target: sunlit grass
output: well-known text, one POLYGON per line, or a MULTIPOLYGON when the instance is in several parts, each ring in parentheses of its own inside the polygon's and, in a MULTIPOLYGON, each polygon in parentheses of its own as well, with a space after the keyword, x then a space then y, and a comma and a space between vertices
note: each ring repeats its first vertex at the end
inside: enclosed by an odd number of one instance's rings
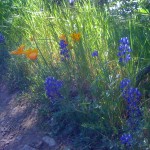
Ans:
MULTIPOLYGON (((64 113, 64 114, 71 113, 76 115, 72 118, 67 116, 70 122, 74 120, 79 121, 79 125, 85 128, 91 128, 98 129, 101 135, 103 135, 109 139, 114 140, 113 138, 116 137, 121 134, 126 120, 125 112, 125 104, 121 96, 121 92, 119 88, 119 84, 122 79, 126 77, 130 78, 134 85, 136 81, 136 75, 142 67, 149 64, 148 60, 150 55, 149 47, 150 45, 149 28, 143 25, 138 18, 138 14, 135 13, 132 17, 124 18, 117 16, 112 16, 108 11, 96 6, 89 2, 81 3, 76 2, 74 7, 70 7, 66 2, 62 6, 54 5, 45 6, 42 0, 38 0, 34 1, 30 0, 25 3, 18 0, 13 3, 14 11, 12 14, 12 20, 11 24, 5 34, 8 35, 7 45, 10 52, 14 51, 22 44, 24 44, 26 50, 30 48, 38 50, 38 56, 36 60, 31 60, 23 55, 11 55, 8 76, 8 80, 19 85, 24 85, 21 87, 28 87, 28 90, 34 95, 33 98, 41 99, 43 103, 47 100, 44 89, 44 81, 48 76, 52 76, 63 81, 64 87, 62 91, 64 98, 58 105, 64 113), (126 65, 119 65, 117 56, 120 37, 129 37, 131 48, 132 49, 130 62, 126 65), (60 55, 60 47, 59 43, 61 39, 60 36, 65 35, 70 58, 66 60, 62 61, 60 55), (74 41, 70 35, 74 33, 81 34, 79 40, 74 41), (98 57, 92 57, 93 51, 98 51, 98 57), (83 115, 82 119, 78 116, 83 115)), ((149 119, 148 115, 144 115, 147 121, 149 119)), ((143 105, 146 113, 147 106, 143 105)), ((145 127, 145 129, 149 127, 148 122, 145 127)), ((144 96, 143 97, 143 101, 145 101, 144 96)))

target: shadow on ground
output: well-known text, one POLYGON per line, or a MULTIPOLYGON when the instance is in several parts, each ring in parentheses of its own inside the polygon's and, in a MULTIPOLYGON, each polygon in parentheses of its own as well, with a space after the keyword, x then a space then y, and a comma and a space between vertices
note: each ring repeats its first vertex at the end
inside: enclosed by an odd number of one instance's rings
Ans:
POLYGON ((45 134, 44 131, 41 131, 38 126, 38 114, 36 106, 31 105, 31 103, 26 99, 22 99, 24 100, 17 101, 17 93, 11 94, 8 91, 6 85, 2 84, 0 84, 0 150, 33 150, 37 149, 42 150, 42 149, 46 150, 50 150, 52 149, 54 150, 54 146, 53 149, 46 145, 43 145, 42 141, 42 137, 46 135, 45 134))

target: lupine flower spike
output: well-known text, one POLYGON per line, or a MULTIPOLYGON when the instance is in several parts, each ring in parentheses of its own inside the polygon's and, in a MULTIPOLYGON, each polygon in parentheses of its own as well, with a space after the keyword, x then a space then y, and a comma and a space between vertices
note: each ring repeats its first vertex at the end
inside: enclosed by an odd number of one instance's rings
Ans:
POLYGON ((132 51, 130 47, 129 41, 127 37, 123 37, 122 39, 121 37, 119 48, 118 47, 119 51, 118 53, 119 61, 120 63, 124 63, 125 64, 131 59, 130 52, 132 51))
POLYGON ((59 38, 61 38, 59 39, 65 41, 65 43, 68 47, 70 49, 74 48, 70 45, 68 45, 66 36, 64 35, 66 34, 62 34, 59 38))
POLYGON ((62 40, 60 40, 59 45, 60 45, 60 49, 62 49, 66 48, 68 44, 67 45, 66 41, 62 40))
POLYGON ((69 50, 67 48, 68 45, 66 41, 66 36, 64 34, 60 36, 60 43, 59 41, 60 50, 61 60, 64 60, 69 58, 70 57, 69 54, 69 50))
POLYGON ((1 32, 0 34, 0 43, 4 43, 5 42, 5 38, 1 32))
POLYGON ((141 98, 141 94, 139 90, 136 88, 131 87, 131 81, 128 79, 126 78, 122 80, 120 84, 120 87, 122 91, 122 95, 127 104, 127 110, 129 118, 128 118, 127 122, 127 126, 128 126, 130 130, 136 130, 138 129, 141 117, 141 113, 140 109, 139 104, 141 98))
POLYGON ((120 89, 123 90, 128 87, 129 87, 131 83, 130 79, 124 78, 120 83, 120 89))
POLYGON ((131 146, 133 139, 131 134, 128 134, 124 133, 121 137, 120 139, 121 143, 126 145, 127 146, 131 146))
POLYGON ((45 81, 45 86, 46 94, 48 97, 49 98, 53 101, 52 102, 58 98, 62 98, 62 96, 60 92, 60 88, 61 89, 63 85, 62 81, 55 79, 55 77, 47 77, 45 81))

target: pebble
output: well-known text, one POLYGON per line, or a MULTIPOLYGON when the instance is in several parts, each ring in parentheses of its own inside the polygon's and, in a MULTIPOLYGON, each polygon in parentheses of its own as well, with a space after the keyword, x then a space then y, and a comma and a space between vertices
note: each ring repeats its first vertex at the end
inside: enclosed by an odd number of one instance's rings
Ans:
POLYGON ((42 138, 43 142, 44 142, 49 145, 49 147, 55 146, 56 145, 56 141, 52 138, 48 136, 45 136, 42 138))

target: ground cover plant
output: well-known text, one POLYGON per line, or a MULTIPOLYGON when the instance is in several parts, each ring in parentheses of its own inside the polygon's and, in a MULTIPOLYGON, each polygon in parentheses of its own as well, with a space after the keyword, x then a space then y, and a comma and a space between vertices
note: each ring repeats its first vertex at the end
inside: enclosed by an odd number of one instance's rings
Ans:
POLYGON ((141 1, 139 9, 132 9, 132 13, 123 14, 114 10, 114 12, 110 10, 111 3, 101 6, 89 1, 75 1, 74 5, 69 6, 69 3, 64 1, 60 4, 52 2, 39 0, 34 1, 30 0, 26 2, 20 0, 16 0, 10 4, 1 2, 2 6, 12 7, 13 12, 9 15, 1 18, 5 26, 1 26, 0 41, 1 54, 7 53, 7 60, 4 55, 0 56, 7 64, 7 71, 3 77, 3 81, 9 81, 10 89, 24 91, 28 92, 31 96, 33 101, 40 104, 43 108, 39 111, 48 117, 49 122, 48 126, 53 130, 53 135, 69 137, 70 141, 75 148, 84 150, 109 149, 119 150, 120 149, 150 149, 150 104, 149 100, 150 96, 150 70, 149 72, 150 42, 149 10, 141 1))

